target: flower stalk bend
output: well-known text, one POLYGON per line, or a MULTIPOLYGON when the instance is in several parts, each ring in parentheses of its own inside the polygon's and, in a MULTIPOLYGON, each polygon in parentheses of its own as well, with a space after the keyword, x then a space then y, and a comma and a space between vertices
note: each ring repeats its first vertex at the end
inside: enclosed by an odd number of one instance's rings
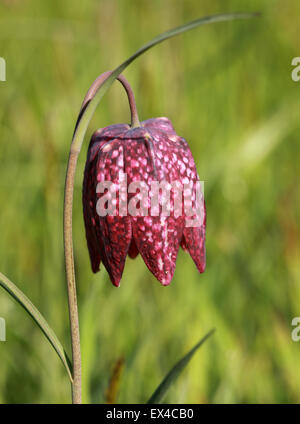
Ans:
MULTIPOLYGON (((69 314, 71 336, 72 354, 73 372, 72 395, 72 402, 79 405, 82 401, 81 390, 81 361, 80 338, 78 310, 75 275, 73 253, 72 224, 72 212, 74 185, 76 167, 80 148, 76 143, 76 137, 79 123, 88 105, 104 82, 111 76, 112 72, 106 72, 98 77, 94 82, 88 91, 83 101, 75 128, 73 139, 70 151, 65 184, 64 211, 64 241, 65 263, 68 296, 69 314)), ((117 79, 121 82, 126 91, 128 97, 131 113, 131 124, 132 128, 140 126, 134 96, 131 87, 123 75, 119 75, 117 79)))
MULTIPOLYGON (((81 362, 78 311, 77 305, 75 277, 73 255, 72 228, 72 213, 74 182, 75 173, 78 157, 85 134, 89 123, 98 105, 104 94, 112 84, 114 80, 120 77, 121 72, 138 57, 159 43, 202 25, 239 19, 246 19, 258 16, 258 13, 232 13, 230 14, 221 14, 203 17, 165 32, 159 35, 144 45, 114 70, 114 71, 100 75, 90 88, 82 105, 77 121, 73 135, 68 164, 65 187, 64 214, 64 239, 65 261, 69 306, 73 363, 73 376, 72 393, 73 403, 81 403, 81 362)), ((130 99, 132 99, 130 91, 126 90, 129 98, 132 114, 132 127, 139 127, 139 122, 134 105, 130 99)))

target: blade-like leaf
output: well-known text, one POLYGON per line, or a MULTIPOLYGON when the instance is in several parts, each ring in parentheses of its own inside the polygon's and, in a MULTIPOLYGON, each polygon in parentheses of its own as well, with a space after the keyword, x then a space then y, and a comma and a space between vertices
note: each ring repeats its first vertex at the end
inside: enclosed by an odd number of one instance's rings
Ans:
POLYGON ((221 14, 209 16, 197 19, 184 25, 175 28, 161 34, 154 38, 139 49, 130 57, 115 69, 111 74, 97 89, 93 97, 86 105, 84 109, 80 112, 73 137, 73 141, 72 146, 75 151, 79 152, 89 123, 93 115, 98 104, 105 93, 115 80, 126 67, 138 57, 154 46, 168 39, 202 25, 213 23, 238 19, 246 19, 258 16, 260 15, 257 13, 233 13, 229 14, 221 14))
POLYGON ((124 368, 124 358, 122 357, 117 360, 117 361, 114 366, 105 395, 105 403, 108 404, 115 404, 116 402, 120 386, 122 373, 124 368))
POLYGON ((214 333, 215 329, 212 329, 180 360, 179 360, 166 376, 155 391, 146 404, 157 404, 162 403, 163 399, 171 385, 176 381, 180 374, 187 365, 195 353, 206 340, 214 333))
POLYGON ((20 304, 31 317, 39 327, 53 347, 63 363, 70 379, 72 383, 71 361, 69 359, 56 335, 49 325, 45 319, 38 310, 22 291, 4 275, 0 272, 0 285, 20 304))
MULTIPOLYGON (((126 67, 138 57, 154 46, 168 39, 201 25, 237 19, 245 19, 257 16, 256 13, 237 13, 233 14, 222 14, 210 16, 198 19, 168 31, 156 37, 142 47, 113 71, 107 77, 103 78, 103 73, 93 84, 89 90, 82 106, 76 123, 71 146, 67 171, 65 187, 64 210, 64 241, 65 259, 69 298, 73 298, 73 296, 76 292, 74 262, 72 232, 72 209, 73 203, 74 181, 78 157, 90 121, 95 111, 97 106, 107 90, 126 67)), ((74 331, 78 333, 76 325, 74 331)), ((79 338, 78 334, 75 335, 79 338)))

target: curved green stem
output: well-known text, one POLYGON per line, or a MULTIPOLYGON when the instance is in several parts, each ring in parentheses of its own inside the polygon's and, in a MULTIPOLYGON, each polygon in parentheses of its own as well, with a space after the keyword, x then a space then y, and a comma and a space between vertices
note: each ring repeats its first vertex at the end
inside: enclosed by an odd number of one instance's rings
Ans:
MULTIPOLYGON (((68 293, 71 334, 73 365, 73 378, 72 393, 73 403, 81 403, 81 364, 80 345, 79 326, 75 278, 73 254, 72 229, 72 215, 73 195, 75 172, 78 158, 88 125, 95 111, 97 106, 105 93, 112 84, 115 79, 119 78, 122 71, 139 56, 154 46, 164 41, 201 25, 237 19, 245 19, 257 16, 257 13, 234 13, 232 14, 222 14, 200 18, 159 35, 143 46, 113 71, 100 75, 89 90, 82 105, 76 124, 71 146, 67 170, 65 189, 64 214, 64 238, 65 260, 68 293)), ((132 110, 132 127, 139 125, 137 114, 132 110)))
POLYGON ((76 151, 71 147, 68 165, 65 187, 64 214, 64 237, 65 263, 67 283, 70 325, 72 352, 72 361, 73 367, 72 372, 73 382, 71 386, 72 388, 72 403, 77 404, 81 404, 81 363, 80 340, 79 324, 77 300, 73 254, 72 231, 72 211, 73 195, 74 179, 78 155, 79 151, 76 151))
MULTIPOLYGON (((73 371, 72 400, 75 404, 81 403, 81 362, 80 337, 78 311, 75 276, 73 253, 72 230, 72 210, 75 172, 80 149, 72 142, 69 158, 65 186, 64 213, 64 235, 65 263, 68 293, 69 313, 71 336, 73 371)), ((103 83, 113 72, 106 72, 98 77, 94 82, 88 91, 83 101, 75 129, 75 135, 77 127, 89 103, 99 88, 103 83)), ((127 92, 131 113, 131 126, 136 127, 140 126, 136 105, 132 89, 124 76, 120 75, 118 79, 122 84, 127 92)))

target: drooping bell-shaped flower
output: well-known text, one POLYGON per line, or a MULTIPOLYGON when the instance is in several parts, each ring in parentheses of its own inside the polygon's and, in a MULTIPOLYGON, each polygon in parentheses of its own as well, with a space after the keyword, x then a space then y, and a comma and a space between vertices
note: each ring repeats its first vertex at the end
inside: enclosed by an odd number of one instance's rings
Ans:
POLYGON ((164 286, 171 282, 175 269, 177 255, 180 246, 190 254, 200 272, 205 271, 205 228, 206 222, 204 201, 193 157, 186 140, 177 135, 170 121, 166 118, 155 118, 143 122, 133 128, 126 124, 114 125, 98 130, 93 134, 88 151, 83 184, 83 206, 87 243, 93 272, 99 271, 101 261, 109 274, 113 284, 119 287, 127 255, 133 259, 140 253, 147 267, 164 286))

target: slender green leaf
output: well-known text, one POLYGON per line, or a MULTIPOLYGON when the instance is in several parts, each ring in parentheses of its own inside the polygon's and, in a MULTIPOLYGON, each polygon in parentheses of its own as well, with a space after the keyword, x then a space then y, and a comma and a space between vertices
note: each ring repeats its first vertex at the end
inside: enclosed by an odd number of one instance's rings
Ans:
POLYGON ((71 361, 69 359, 56 335, 45 319, 38 310, 22 291, 4 275, 0 272, 0 285, 20 304, 31 317, 39 327, 42 331, 60 358, 64 365, 69 377, 72 383, 71 361))
POLYGON ((180 360, 179 360, 166 376, 155 391, 146 404, 157 404, 162 403, 163 399, 170 387, 177 379, 183 370, 187 365, 193 356, 203 343, 214 333, 215 329, 212 329, 180 360))
POLYGON ((237 19, 246 19, 258 16, 258 13, 233 13, 229 14, 221 14, 209 16, 197 19, 184 25, 175 28, 161 34, 154 38, 139 49, 131 56, 114 70, 108 78, 98 88, 93 98, 88 103, 84 109, 79 115, 75 130, 73 137, 73 144, 72 142, 73 149, 79 152, 89 123, 93 115, 98 104, 105 93, 114 81, 127 66, 145 52, 154 46, 166 40, 197 27, 202 25, 237 19))

